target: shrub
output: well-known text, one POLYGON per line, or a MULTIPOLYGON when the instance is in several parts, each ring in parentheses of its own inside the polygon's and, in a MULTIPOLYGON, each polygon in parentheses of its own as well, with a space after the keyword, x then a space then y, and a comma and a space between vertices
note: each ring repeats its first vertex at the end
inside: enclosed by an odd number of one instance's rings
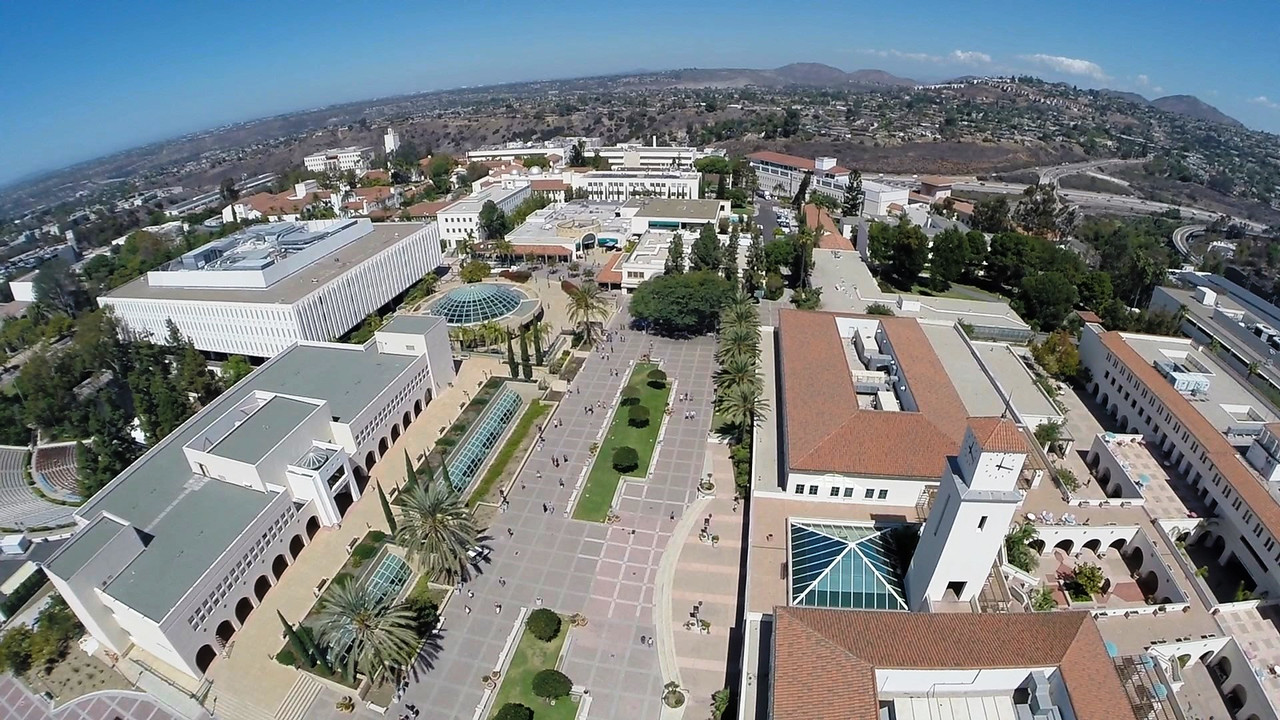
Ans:
POLYGON ((532 276, 531 272, 520 270, 516 271, 508 270, 504 270, 499 273, 499 277, 518 283, 526 283, 532 276))
POLYGON ((647 373, 647 378, 651 381, 662 383, 665 383, 667 379, 667 374, 659 368, 654 368, 647 373))
POLYGON ((377 553, 378 549, 377 545, 366 540, 356 545, 351 554, 354 567, 359 567, 357 563, 361 564, 370 559, 377 553))
POLYGON ((526 620, 526 626, 532 635, 543 642, 549 642, 557 638, 561 630, 562 620, 558 614, 548 608, 540 608, 533 611, 526 620))
POLYGON ((370 542, 375 543, 380 543, 386 540, 387 534, 378 530, 372 530, 367 533, 366 539, 370 542))
POLYGON ((624 388, 621 394, 621 404, 625 406, 635 405, 639 403, 641 395, 640 390, 632 385, 629 385, 624 388))
POLYGON ((648 426, 650 422, 650 411, 647 407, 637 404, 631 406, 628 411, 628 424, 633 427, 638 428, 642 428, 648 426))
POLYGON ((572 681, 563 673, 554 669, 544 669, 534 676, 531 684, 533 693, 539 697, 549 700, 561 698, 569 695, 572 688, 572 681))
POLYGON ((488 263, 478 260, 473 260, 464 264, 461 269, 459 274, 464 283, 475 283, 485 279, 491 274, 491 267, 488 263))
POLYGON ((782 297, 784 286, 784 282, 780 274, 776 273, 769 273, 766 279, 765 286, 765 298, 771 300, 776 300, 782 297))
POLYGON ((622 446, 615 450, 612 457, 612 467, 619 472, 625 473, 635 470, 639 464, 639 459, 638 452, 633 448, 629 446, 622 446))
POLYGON ((533 710, 525 705, 517 703, 505 703, 494 716, 494 720, 532 720, 534 716, 533 710))
POLYGON ((894 316, 895 313, 891 307, 883 303, 869 303, 865 309, 865 314, 871 315, 888 316, 894 316))

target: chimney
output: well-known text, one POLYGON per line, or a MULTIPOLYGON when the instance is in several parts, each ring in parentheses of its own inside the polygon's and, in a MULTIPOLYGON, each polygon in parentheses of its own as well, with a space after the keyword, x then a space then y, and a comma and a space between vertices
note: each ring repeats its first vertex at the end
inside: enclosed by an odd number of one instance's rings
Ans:
POLYGON ((831 157, 817 157, 815 160, 815 169, 818 171, 825 171, 833 168, 836 164, 835 158, 831 157))

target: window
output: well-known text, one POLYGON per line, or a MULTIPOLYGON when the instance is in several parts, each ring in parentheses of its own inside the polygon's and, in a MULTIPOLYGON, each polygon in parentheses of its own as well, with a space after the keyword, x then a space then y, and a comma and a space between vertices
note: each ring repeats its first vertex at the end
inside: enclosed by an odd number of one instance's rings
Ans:
POLYGON ((887 499, 888 491, 887 489, 881 489, 878 493, 877 500, 883 500, 887 499))
POLYGON ((981 516, 981 517, 978 523, 978 529, 982 530, 984 529, 988 519, 988 516, 981 516))
POLYGON ((797 484, 795 488, 795 494, 803 494, 806 487, 802 484, 797 484))
POLYGON ((864 497, 866 499, 873 499, 875 493, 874 489, 866 489, 864 497))
POLYGON ((854 493, 854 489, 855 488, 851 487, 844 488, 843 497, 847 498, 851 498, 854 493))
POLYGON ((808 495, 817 495, 819 487, 818 485, 810 485, 808 495))
POLYGON ((841 490, 837 487, 832 487, 830 490, 830 497, 838 497, 841 490))

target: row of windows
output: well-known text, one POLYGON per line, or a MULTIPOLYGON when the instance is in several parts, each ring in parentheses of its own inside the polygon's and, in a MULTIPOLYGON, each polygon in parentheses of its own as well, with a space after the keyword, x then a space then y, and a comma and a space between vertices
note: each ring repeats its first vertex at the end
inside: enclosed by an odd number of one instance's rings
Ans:
POLYGON ((424 381, 428 373, 428 368, 424 366, 405 387, 400 390, 377 414, 377 415, 364 425, 355 438, 357 446, 361 446, 372 437, 375 431, 383 425, 390 417, 393 411, 397 412, 402 402, 412 396, 417 395, 417 391, 424 381))
MULTIPOLYGON (((829 489, 829 497, 854 498, 857 489, 853 487, 840 487, 834 486, 829 489)), ((865 488, 862 499, 887 500, 889 490, 884 489, 865 488)), ((795 488, 795 494, 799 494, 818 495, 820 491, 820 485, 813 485, 797 484, 795 488)))

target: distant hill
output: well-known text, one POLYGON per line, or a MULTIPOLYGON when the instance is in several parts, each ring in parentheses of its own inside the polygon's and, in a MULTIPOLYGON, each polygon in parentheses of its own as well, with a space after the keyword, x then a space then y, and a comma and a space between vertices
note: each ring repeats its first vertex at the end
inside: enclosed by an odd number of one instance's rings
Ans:
POLYGON ((750 85, 773 87, 793 85, 857 89, 880 89, 894 87, 908 87, 918 85, 914 80, 896 76, 878 69, 864 69, 848 72, 832 66, 819 63, 794 63, 773 69, 729 68, 689 68, 655 73, 638 77, 634 82, 649 87, 677 86, 690 87, 740 87, 750 85))
POLYGON ((1148 105, 1151 103, 1145 97, 1137 93, 1132 92, 1104 89, 1099 92, 1105 95, 1134 103, 1140 105, 1148 105))
POLYGON ((1150 104, 1158 109, 1198 119, 1238 128, 1245 128, 1244 124, 1229 116, 1212 106, 1191 95, 1172 95, 1151 100, 1150 104))

